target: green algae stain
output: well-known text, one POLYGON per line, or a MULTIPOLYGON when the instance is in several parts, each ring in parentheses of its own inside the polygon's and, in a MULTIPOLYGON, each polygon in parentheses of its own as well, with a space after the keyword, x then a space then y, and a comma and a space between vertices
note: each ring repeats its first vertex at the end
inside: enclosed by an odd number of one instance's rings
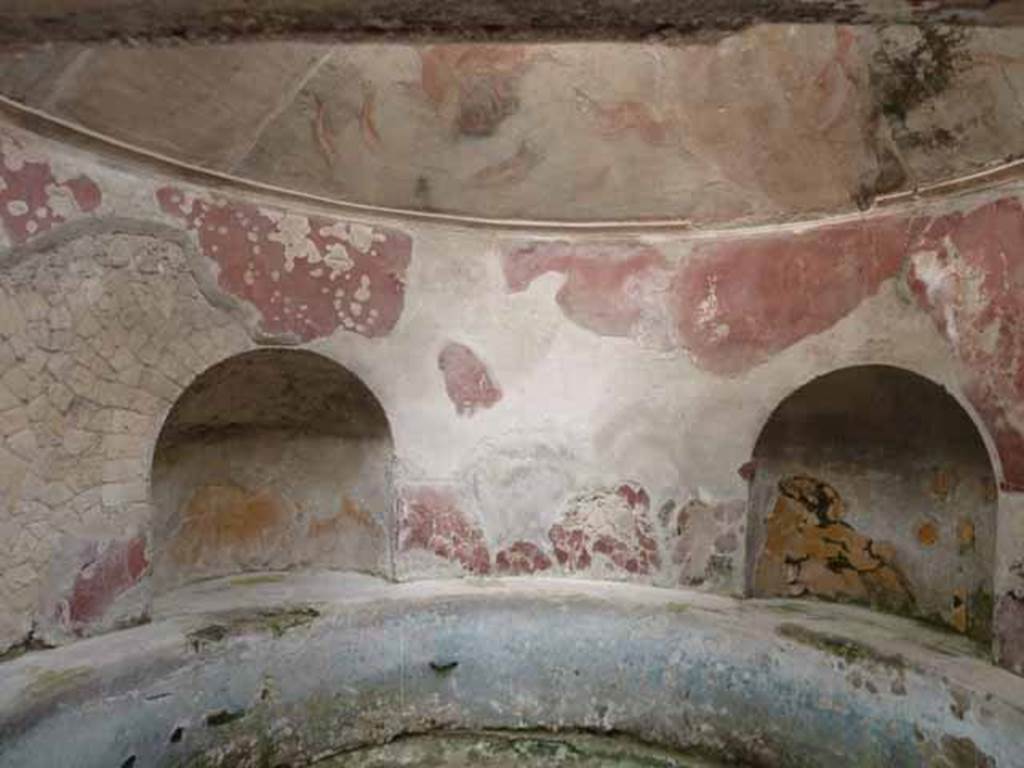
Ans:
POLYGON ((835 634, 821 632, 793 623, 784 623, 777 626, 776 633, 780 636, 817 649, 850 663, 876 663, 902 671, 906 665, 905 659, 899 654, 885 654, 865 643, 835 634))
POLYGON ((320 612, 309 606, 283 608, 233 611, 216 615, 217 621, 203 626, 188 633, 187 637, 190 647, 198 653, 231 637, 254 634, 269 633, 276 638, 282 637, 290 630, 310 624, 321 616, 320 612))
POLYGON ((91 667, 81 666, 58 670, 42 669, 36 674, 33 680, 24 690, 25 695, 34 698, 41 698, 62 694, 92 678, 95 672, 91 667))

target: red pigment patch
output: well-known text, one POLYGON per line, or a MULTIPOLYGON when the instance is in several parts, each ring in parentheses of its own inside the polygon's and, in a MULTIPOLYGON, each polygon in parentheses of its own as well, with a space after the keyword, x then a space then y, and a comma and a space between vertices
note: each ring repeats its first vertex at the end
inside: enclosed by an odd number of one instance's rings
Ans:
POLYGON ((653 146, 661 146, 670 143, 677 128, 677 121, 672 117, 661 116, 655 107, 648 103, 633 100, 615 101, 599 101, 580 92, 598 133, 605 138, 617 140, 634 135, 646 144, 653 146))
POLYGON ((932 219, 922 230, 914 246, 907 280, 921 307, 927 310, 962 362, 968 379, 964 390, 994 438, 1003 468, 1005 486, 1013 490, 1024 490, 1024 278, 1024 212, 1020 200, 1010 198, 993 201, 967 213, 954 213, 932 219))
POLYGON ((471 415, 479 408, 489 408, 502 399, 502 390, 493 380, 486 366, 468 346, 454 342, 449 342, 440 353, 438 360, 438 368, 443 373, 447 394, 459 415, 471 415))
MULTIPOLYGON (((663 254, 652 246, 634 243, 604 244, 572 244, 564 242, 535 243, 502 254, 502 263, 507 286, 511 292, 521 292, 540 276, 550 272, 563 273, 567 278, 555 297, 564 314, 579 325, 604 336, 634 336, 640 333, 654 303, 647 294, 648 289, 667 281, 667 265, 663 254)), ((654 320, 662 313, 656 309, 654 320)))
POLYGON ((495 559, 496 571, 504 575, 525 575, 547 570, 552 567, 553 562, 537 544, 525 541, 518 541, 498 552, 495 559))
POLYGON ((99 206, 102 198, 101 190, 89 177, 82 175, 68 180, 58 181, 49 162, 25 149, 23 144, 9 135, 0 134, 0 221, 13 242, 19 244, 66 221, 69 215, 91 212, 99 206))
POLYGON ((819 228, 802 234, 784 233, 696 244, 692 255, 673 269, 658 249, 641 243, 572 244, 563 242, 536 243, 504 253, 501 259, 509 291, 523 291, 538 277, 549 272, 563 273, 567 278, 555 297, 564 314, 577 324, 603 336, 632 337, 657 348, 683 347, 703 369, 726 375, 742 373, 806 337, 828 329, 879 290, 882 283, 897 274, 910 237, 908 221, 890 218, 819 228))
POLYGON ((456 494, 449 490, 424 486, 403 489, 399 527, 399 546, 402 551, 409 551, 418 549, 428 551, 446 560, 459 563, 465 570, 475 574, 487 574, 491 570, 489 553, 481 528, 475 522, 471 522, 461 509, 456 494))
POLYGON ((595 554, 601 554, 620 569, 632 574, 647 574, 660 565, 660 559, 649 516, 650 499, 643 488, 625 483, 614 492, 601 492, 577 499, 571 509, 550 529, 549 534, 557 561, 569 571, 585 570, 591 566, 595 554))
POLYGON ((71 627, 76 628, 101 618, 119 595, 137 583, 148 565, 145 537, 139 536, 128 541, 111 543, 101 551, 98 543, 91 544, 85 554, 86 564, 77 575, 67 602, 67 616, 71 627))
POLYGON ((191 197, 178 188, 164 187, 156 192, 161 210, 184 220, 188 228, 197 233, 201 252, 219 266, 218 283, 223 290, 252 304, 261 314, 261 330, 269 334, 290 336, 305 341, 330 335, 339 327, 372 338, 386 335, 393 329, 403 310, 406 272, 411 259, 412 239, 399 230, 312 216, 308 217, 227 199, 208 201, 191 197))
POLYGON ((908 221, 890 218, 821 228, 801 234, 785 233, 732 241, 719 241, 698 245, 674 277, 671 293, 672 309, 679 341, 699 366, 716 373, 731 375, 744 372, 806 337, 828 329, 879 290, 882 283, 897 274, 908 242, 908 221))

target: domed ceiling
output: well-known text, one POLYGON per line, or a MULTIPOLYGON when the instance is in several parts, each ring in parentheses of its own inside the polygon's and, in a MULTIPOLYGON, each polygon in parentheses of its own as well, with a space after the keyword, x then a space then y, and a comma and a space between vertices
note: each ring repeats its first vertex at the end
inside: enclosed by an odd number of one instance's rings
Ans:
POLYGON ((1024 30, 1016 27, 816 25, 764 24, 665 42, 370 44, 264 41, 143 46, 63 44, 7 50, 0 57, 0 92, 12 100, 129 144, 195 165, 288 189, 359 204, 503 219, 590 221, 673 219, 701 226, 765 222, 864 209, 880 195, 906 191, 995 167, 1024 153, 1024 30))

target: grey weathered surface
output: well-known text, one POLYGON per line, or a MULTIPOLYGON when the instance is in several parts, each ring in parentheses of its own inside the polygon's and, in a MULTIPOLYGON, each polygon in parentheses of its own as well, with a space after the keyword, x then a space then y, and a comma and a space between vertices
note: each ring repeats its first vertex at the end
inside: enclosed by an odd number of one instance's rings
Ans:
POLYGON ((1021 23, 1024 13, 1016 0, 940 0, 928 3, 899 0, 646 0, 639 2, 615 0, 595 4, 589 0, 460 0, 431 4, 406 0, 172 0, 157 2, 134 0, 7 0, 0 8, 0 43, 55 40, 102 40, 122 38, 157 38, 182 39, 293 35, 319 35, 352 40, 409 39, 509 40, 536 39, 643 39, 709 31, 732 30, 757 22, 848 22, 877 24, 935 22, 990 24, 1021 23))
POLYGON ((0 664, 0 766, 57 766, 70 751, 80 768, 138 765, 221 765, 294 764, 409 733, 456 729, 522 729, 615 732, 674 749, 699 749, 733 763, 781 766, 856 765, 945 765, 944 759, 973 759, 954 764, 1020 768, 1023 680, 972 656, 963 640, 901 620, 843 606, 740 601, 688 592, 596 583, 517 579, 392 585, 339 575, 309 575, 264 581, 235 579, 200 584, 159 603, 164 617, 152 625, 0 664))

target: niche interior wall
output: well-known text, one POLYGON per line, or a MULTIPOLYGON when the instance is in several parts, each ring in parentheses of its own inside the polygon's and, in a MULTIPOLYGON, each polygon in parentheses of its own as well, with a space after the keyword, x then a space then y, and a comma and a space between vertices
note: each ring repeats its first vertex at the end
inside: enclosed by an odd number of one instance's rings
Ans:
POLYGON ((889 366, 860 366, 827 373, 799 388, 779 405, 763 429, 753 452, 756 471, 751 487, 749 545, 752 594, 763 596, 811 597, 860 603, 937 622, 987 643, 991 641, 998 491, 986 447, 968 413, 946 390, 916 374, 889 366))
POLYGON ((334 568, 389 575, 391 511, 390 469, 393 452, 387 418, 374 396, 355 376, 331 360, 304 350, 260 349, 230 358, 201 373, 175 402, 160 433, 153 459, 153 580, 160 590, 195 579, 253 570, 281 570, 300 566, 334 568))

